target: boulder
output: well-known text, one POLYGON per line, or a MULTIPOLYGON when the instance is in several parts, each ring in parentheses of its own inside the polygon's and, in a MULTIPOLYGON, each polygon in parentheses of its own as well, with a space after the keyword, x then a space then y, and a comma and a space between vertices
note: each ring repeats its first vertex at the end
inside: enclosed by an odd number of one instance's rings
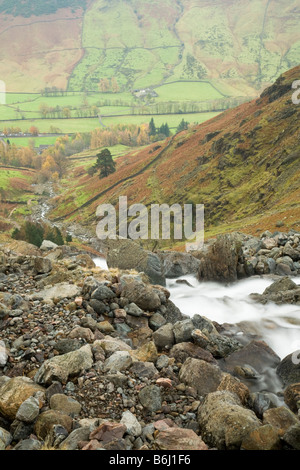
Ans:
POLYGON ((145 250, 137 243, 134 240, 118 238, 117 240, 108 240, 105 242, 106 248, 106 257, 108 268, 117 268, 121 270, 133 270, 145 273, 151 283, 166 286, 166 281, 162 269, 162 264, 158 255, 149 251, 145 250))
POLYGON ((239 450, 245 437, 252 431, 260 427, 261 423, 254 412, 244 407, 236 394, 228 391, 216 391, 207 395, 204 401, 198 408, 198 419, 201 436, 205 443, 211 447, 215 447, 219 450, 239 450))
POLYGON ((45 361, 37 372, 34 379, 37 384, 49 385, 56 380, 62 383, 66 383, 69 377, 78 376, 82 371, 91 369, 93 362, 93 356, 90 344, 86 345, 79 349, 59 356, 57 356, 45 361))
POLYGON ((251 369, 251 374, 238 374, 243 382, 248 386, 254 387, 255 385, 254 379, 266 377, 269 381, 272 373, 273 376, 273 386, 277 388, 278 382, 278 378, 276 378, 276 368, 280 362, 280 358, 277 355, 265 342, 261 341, 253 340, 245 346, 226 357, 221 360, 220 366, 224 371, 234 375, 236 375, 238 370, 245 368, 250 371, 251 369))
POLYGON ((300 370, 299 351, 295 351, 295 352, 290 354, 283 359, 278 365, 276 370, 278 375, 282 381, 285 386, 296 383, 300 382, 300 370))
POLYGON ((154 342, 153 341, 149 341, 136 350, 131 350, 131 355, 134 360, 145 362, 151 362, 155 363, 156 362, 158 358, 158 354, 157 349, 154 342))
POLYGON ((185 362, 181 368, 179 375, 179 379, 186 384, 194 388, 200 396, 204 396, 211 392, 216 391, 222 379, 222 373, 220 369, 217 365, 211 364, 207 362, 202 360, 196 359, 189 357, 185 362))
POLYGON ((40 247, 41 250, 44 251, 52 250, 58 248, 58 245, 55 243, 49 240, 43 240, 42 245, 40 247))
POLYGON ((24 401, 33 396, 36 392, 40 392, 45 393, 45 389, 28 378, 26 377, 15 377, 5 383, 1 386, 0 391, 0 413, 5 417, 11 420, 15 419, 17 413, 20 407, 24 401))
POLYGON ((154 311, 160 307, 161 303, 160 297, 155 291, 152 286, 146 284, 135 276, 123 275, 120 280, 121 282, 122 296, 128 299, 130 303, 134 303, 141 309, 144 311, 154 311))
POLYGON ((172 252, 160 252, 158 254, 160 259, 162 263, 162 267, 163 273, 166 278, 178 278, 190 274, 196 274, 198 270, 201 262, 190 253, 172 252))
POLYGON ((156 346, 159 350, 166 350, 171 348, 175 342, 175 339, 173 330, 173 326, 171 323, 167 323, 161 327, 153 333, 153 340, 156 346))
POLYGON ((122 439, 124 435, 127 430, 126 426, 122 423, 108 422, 104 422, 96 429, 91 432, 89 438, 92 440, 97 440, 101 442, 106 443, 110 442, 116 439, 122 439))
POLYGON ((284 406, 279 406, 281 407, 272 408, 268 410, 263 413, 263 425, 268 424, 272 426, 276 429, 279 436, 282 437, 285 432, 292 426, 299 423, 297 416, 289 409, 284 406))
POLYGON ((284 393, 284 400, 288 407, 295 413, 297 413, 300 408, 300 382, 292 384, 291 384, 285 388, 284 393))
POLYGON ((167 427, 169 428, 159 431, 155 438, 154 443, 154 448, 161 451, 181 451, 195 451, 208 450, 207 446, 200 437, 194 431, 190 429, 185 429, 177 427, 167 427))
POLYGON ((271 425, 267 424, 260 427, 251 431, 243 440, 241 446, 241 450, 246 450, 250 451, 252 450, 256 451, 275 450, 279 450, 281 447, 281 442, 277 432, 271 425))
POLYGON ((200 264, 197 275, 199 281, 205 280, 225 283, 226 282, 233 282, 237 280, 237 268, 239 260, 239 256, 241 255, 241 242, 235 234, 228 234, 224 235, 221 235, 215 240, 206 245, 204 249, 196 255, 200 262, 200 264))
POLYGON ((81 410, 81 406, 79 402, 70 397, 69 397, 64 394, 55 394, 51 396, 50 403, 50 408, 53 410, 59 411, 72 417, 78 416, 79 415, 81 410))
POLYGON ((72 451, 78 449, 78 444, 83 441, 88 441, 91 431, 91 426, 83 426, 72 431, 62 443, 60 444, 59 449, 62 450, 72 451))
POLYGON ((112 299, 116 297, 116 295, 110 288, 105 285, 105 283, 101 283, 92 293, 91 295, 91 299, 95 299, 99 301, 111 300, 112 299))
POLYGON ((184 363, 188 357, 202 360, 213 364, 217 364, 217 362, 209 351, 207 351, 202 348, 194 343, 189 342, 185 342, 174 345, 170 351, 170 357, 175 359, 176 362, 184 363))
POLYGON ((175 342, 178 343, 186 342, 190 341, 192 337, 192 333, 195 328, 193 323, 191 319, 187 319, 185 320, 176 322, 173 327, 174 336, 175 338, 175 342))
POLYGON ((299 423, 295 424, 288 429, 285 433, 282 438, 284 442, 288 444, 292 449, 296 450, 300 450, 300 423, 298 422, 299 423))
POLYGON ((49 287, 29 296, 30 300, 42 300, 47 302, 52 301, 55 299, 60 300, 67 298, 77 297, 80 292, 80 287, 74 284, 63 283, 59 283, 53 287, 49 287))
POLYGON ((52 263, 50 259, 41 257, 36 257, 34 261, 34 269, 37 274, 44 274, 49 273, 52 269, 52 263))
POLYGON ((54 425, 59 425, 66 429, 69 434, 72 430, 73 421, 71 417, 66 414, 60 412, 55 410, 48 410, 41 413, 38 417, 35 423, 34 428, 35 433, 38 439, 45 440, 48 434, 51 432, 54 425))
POLYGON ((172 301, 168 299, 165 304, 160 307, 160 313, 165 319, 167 323, 171 323, 174 324, 179 321, 183 321, 183 315, 180 310, 172 301))

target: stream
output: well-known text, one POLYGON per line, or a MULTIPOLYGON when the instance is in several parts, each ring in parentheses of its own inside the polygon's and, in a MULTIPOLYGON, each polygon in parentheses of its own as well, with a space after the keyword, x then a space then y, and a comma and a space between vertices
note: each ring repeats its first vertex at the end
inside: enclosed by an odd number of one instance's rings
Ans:
MULTIPOLYGON (((189 275, 178 279, 168 279, 166 287, 170 292, 170 298, 183 314, 193 317, 196 313, 220 324, 240 325, 246 326, 263 339, 281 359, 300 349, 300 306, 287 304, 283 305, 278 305, 271 303, 264 305, 253 301, 248 297, 252 293, 262 294, 267 287, 272 284, 273 280, 270 276, 255 276, 227 285, 211 282, 198 282, 194 275, 189 275)), ((69 227, 67 232, 86 243, 92 243, 98 239, 86 227, 82 227, 77 224, 69 227)), ((47 217, 47 213, 50 208, 48 199, 55 196, 51 183, 47 190, 50 197, 42 201, 33 215, 36 220, 40 219, 51 224, 47 217)), ((107 270, 107 265, 104 256, 93 259, 97 266, 107 270)), ((299 277, 292 279, 299 285, 299 277)), ((58 228, 63 228, 63 224, 57 224, 58 228)))
MULTIPOLYGON (((252 301, 248 296, 252 293, 262 293, 273 281, 272 277, 255 276, 226 286, 213 282, 198 282, 193 274, 177 279, 168 279, 166 288, 170 291, 170 298, 185 316, 193 317, 196 313, 220 324, 224 323, 245 326, 247 323, 247 329, 254 332, 266 342, 281 359, 294 352, 300 348, 300 306, 287 304, 282 306, 271 303, 265 305, 252 301), (181 280, 188 281, 181 284, 181 280)), ((105 258, 94 258, 95 264, 103 269, 107 269, 105 258)), ((300 278, 293 278, 294 282, 299 283, 300 278)))

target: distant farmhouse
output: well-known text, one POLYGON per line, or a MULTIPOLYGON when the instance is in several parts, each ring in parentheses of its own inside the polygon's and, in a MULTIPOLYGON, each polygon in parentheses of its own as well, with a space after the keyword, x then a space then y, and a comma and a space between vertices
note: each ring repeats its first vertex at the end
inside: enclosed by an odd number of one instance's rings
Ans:
POLYGON ((134 97, 135 96, 140 99, 142 99, 150 96, 151 97, 155 98, 159 96, 158 95, 154 90, 150 88, 145 88, 147 89, 133 90, 134 97))

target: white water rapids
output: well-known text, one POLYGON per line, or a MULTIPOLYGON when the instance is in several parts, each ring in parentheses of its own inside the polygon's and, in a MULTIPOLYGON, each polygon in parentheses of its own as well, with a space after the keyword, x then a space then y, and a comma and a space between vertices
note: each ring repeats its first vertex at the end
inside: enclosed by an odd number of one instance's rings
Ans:
MULTIPOLYGON (((183 284, 179 284, 174 280, 168 280, 167 287, 171 294, 171 299, 184 315, 192 316, 198 314, 218 323, 238 324, 245 321, 254 328, 263 339, 281 359, 300 348, 300 306, 287 304, 282 306, 270 303, 264 305, 253 301, 248 296, 252 293, 262 294, 267 287, 272 284, 273 280, 259 277, 248 278, 227 286, 212 282, 199 282, 192 276, 185 276, 181 279, 186 279, 193 287, 183 284)), ((298 284, 300 278, 293 280, 298 284)))
MULTIPOLYGON (((281 359, 300 349, 300 306, 287 304, 282 306, 270 303, 264 305, 253 301, 248 297, 252 293, 262 293, 274 280, 257 276, 236 282, 227 286, 213 282, 198 282, 192 274, 179 279, 187 281, 191 286, 184 283, 178 283, 176 279, 167 280, 167 288, 171 294, 170 298, 183 314, 193 317, 196 313, 220 324, 226 323, 236 325, 244 321, 256 331, 281 359)), ((97 258, 93 261, 102 269, 107 269, 105 258, 97 258)), ((295 283, 300 284, 300 277, 293 279, 295 283)))

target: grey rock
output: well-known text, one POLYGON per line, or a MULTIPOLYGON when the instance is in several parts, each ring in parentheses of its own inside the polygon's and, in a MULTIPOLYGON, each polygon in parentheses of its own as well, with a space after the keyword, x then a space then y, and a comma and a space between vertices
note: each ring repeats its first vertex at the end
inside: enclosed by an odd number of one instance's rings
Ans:
POLYGON ((149 320, 149 325, 151 329, 155 331, 167 323, 167 320, 158 312, 151 316, 151 317, 149 320))
POLYGON ((169 357, 167 355, 163 354, 161 354, 158 358, 156 362, 156 367, 159 371, 160 370, 167 367, 169 364, 169 357))
POLYGON ((183 319, 183 315, 180 310, 172 301, 168 299, 166 303, 163 305, 164 309, 160 312, 167 322, 167 323, 171 323, 174 324, 178 321, 182 321, 183 319))
POLYGON ((51 250, 58 248, 58 245, 53 242, 49 240, 43 240, 42 244, 40 248, 42 251, 46 251, 51 250))
POLYGON ((190 341, 192 337, 192 333, 195 328, 192 320, 191 319, 187 319, 187 320, 180 321, 175 323, 173 327, 173 331, 176 343, 180 343, 190 341))
POLYGON ((161 392, 159 387, 155 385, 148 385, 150 386, 145 386, 139 393, 139 400, 142 405, 147 411, 152 412, 156 412, 160 410, 162 405, 161 392))
POLYGON ((44 274, 49 273, 52 269, 52 264, 50 259, 41 257, 36 257, 34 263, 34 269, 37 274, 44 274))
POLYGON ((110 300, 116 297, 115 293, 108 287, 103 283, 103 284, 97 287, 92 293, 91 298, 99 301, 110 300))
POLYGON ((159 350, 164 350, 169 349, 173 346, 175 342, 175 338, 173 330, 173 326, 172 323, 167 323, 161 327, 156 331, 153 334, 153 340, 156 346, 159 350))
POLYGON ((44 362, 41 367, 37 372, 33 380, 39 384, 51 385, 52 382, 57 381, 62 383, 66 383, 69 376, 74 376, 79 375, 82 371, 91 369, 93 362, 93 355, 90 345, 86 345, 79 349, 60 356, 56 356, 44 362))
POLYGON ((118 372, 128 369, 132 364, 132 358, 129 352, 127 351, 117 351, 111 355, 104 363, 104 371, 109 372, 118 372))
POLYGON ((11 442, 13 438, 13 436, 8 431, 1 427, 0 428, 0 443, 2 442, 4 446, 4 448, 8 446, 11 442))
POLYGON ((124 412, 123 411, 122 417, 120 423, 124 424, 125 425, 127 430, 126 433, 132 436, 137 437, 141 435, 142 429, 141 425, 135 416, 129 410, 124 412))
POLYGON ((141 378, 152 378, 159 374, 157 369, 152 362, 144 362, 136 361, 138 362, 134 362, 130 370, 136 377, 141 378))
POLYGON ((166 278, 178 278, 188 274, 196 274, 199 268, 200 261, 191 254, 187 253, 173 252, 163 252, 158 254, 163 264, 163 272, 166 278))
POLYGON ((99 315, 107 314, 109 311, 110 310, 108 306, 102 301, 95 299, 91 299, 89 302, 89 304, 95 312, 99 315))
POLYGON ((222 373, 220 369, 217 365, 211 364, 205 361, 197 359, 192 358, 188 358, 183 365, 180 370, 179 379, 186 384, 196 389, 198 395, 203 396, 211 392, 216 391, 222 379, 222 373))
POLYGON ((43 443, 37 440, 32 438, 33 439, 25 439, 19 442, 13 449, 13 450, 18 451, 18 450, 21 451, 40 451, 42 447, 43 443))
POLYGON ((263 293, 263 295, 267 295, 270 294, 275 293, 292 290, 298 288, 297 284, 288 277, 284 277, 284 278, 277 280, 274 282, 268 287, 267 287, 263 293))
POLYGON ((109 268, 118 268, 122 270, 128 270, 132 269, 138 272, 144 272, 152 284, 156 284, 164 286, 166 283, 165 277, 162 271, 162 264, 158 255, 149 251, 145 250, 137 243, 134 240, 118 238, 117 240, 107 240, 105 243, 107 252, 106 253, 107 264, 109 268))
POLYGON ((65 354, 76 350, 81 348, 82 346, 82 342, 77 339, 65 338, 60 340, 54 345, 54 349, 60 353, 58 354, 65 354))
POLYGON ((276 371, 278 375, 282 381, 285 386, 292 384, 300 383, 300 370, 299 355, 299 351, 295 351, 295 352, 288 355, 278 364, 276 371))
POLYGON ((214 357, 219 358, 224 358, 236 351, 242 348, 242 345, 236 340, 220 334, 213 334, 213 333, 209 335, 209 339, 208 344, 206 348, 214 357))
POLYGON ((89 437, 92 430, 92 426, 85 426, 74 430, 67 436, 59 446, 60 451, 61 450, 65 450, 70 451, 77 450, 79 442, 84 441, 89 441, 89 437))
POLYGON ((29 296, 29 300, 43 300, 50 303, 54 299, 61 300, 65 298, 70 298, 78 296, 80 292, 80 288, 74 284, 69 284, 64 282, 57 284, 53 287, 49 287, 29 296))
POLYGON ((31 423, 36 419, 39 414, 39 400, 34 397, 30 397, 24 401, 19 408, 16 415, 16 419, 20 421, 22 421, 26 423, 31 423))
POLYGON ((126 305, 124 309, 125 309, 126 313, 132 316, 141 317, 144 313, 145 312, 134 303, 133 302, 128 305, 126 305))
POLYGON ((286 442, 292 449, 296 450, 300 450, 300 423, 297 423, 289 428, 284 434, 282 438, 284 442, 286 442))
POLYGON ((128 275, 123 275, 120 280, 121 282, 122 296, 128 299, 130 303, 134 303, 142 310, 151 312, 156 310, 160 307, 161 303, 160 297, 153 287, 144 283, 144 282, 135 277, 128 275))

